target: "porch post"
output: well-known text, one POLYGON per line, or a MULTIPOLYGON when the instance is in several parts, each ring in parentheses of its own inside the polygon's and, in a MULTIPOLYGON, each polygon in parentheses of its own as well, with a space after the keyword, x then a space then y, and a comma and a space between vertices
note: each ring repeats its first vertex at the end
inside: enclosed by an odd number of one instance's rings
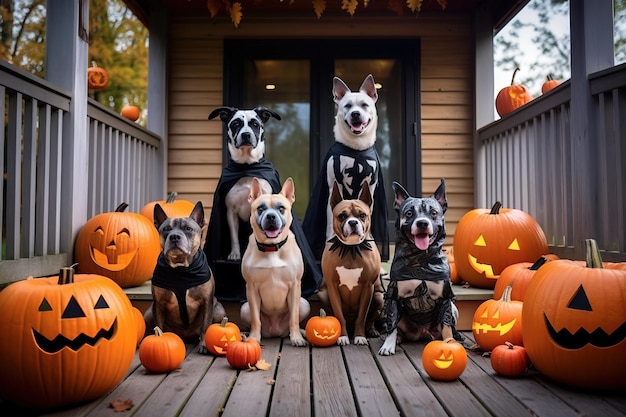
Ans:
POLYGON ((88 31, 89 0, 47 0, 46 57, 46 79, 71 93, 70 111, 63 118, 62 151, 61 221, 60 249, 72 258, 74 238, 87 219, 87 183, 88 162, 87 105, 88 31))
POLYGON ((585 244, 584 240, 588 238, 596 238, 597 225, 593 220, 599 211, 597 205, 602 203, 597 195, 598 167, 598 155, 595 145, 596 125, 594 105, 588 78, 590 74, 614 65, 613 27, 613 0, 578 0, 570 2, 571 70, 571 85, 570 130, 572 145, 572 166, 577 167, 572 172, 572 195, 578 196, 577 201, 571 211, 574 227, 572 231, 573 241, 565 243, 574 245, 576 259, 584 259, 585 244))
POLYGON ((163 199, 167 191, 168 167, 167 163, 168 157, 167 122, 168 118, 167 109, 168 98, 167 89, 167 70, 168 20, 165 8, 157 4, 151 3, 149 27, 150 39, 148 75, 148 102, 147 129, 159 135, 161 139, 158 155, 161 176, 157 182, 153 196, 155 200, 163 199))
POLYGON ((475 75, 474 95, 475 99, 474 122, 474 207, 487 207, 485 184, 486 184, 485 158, 483 146, 478 142, 478 129, 494 121, 494 60, 493 37, 493 25, 490 6, 485 2, 479 5, 474 15, 475 75))

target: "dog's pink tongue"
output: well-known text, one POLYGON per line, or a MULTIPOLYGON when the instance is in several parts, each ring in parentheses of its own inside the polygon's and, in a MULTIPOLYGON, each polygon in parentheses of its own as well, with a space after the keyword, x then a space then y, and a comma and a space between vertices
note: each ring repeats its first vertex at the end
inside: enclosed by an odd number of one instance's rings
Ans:
POLYGON ((429 243, 429 235, 425 233, 421 233, 423 234, 414 235, 413 237, 415 246, 420 250, 424 250, 428 249, 429 243))
POLYGON ((281 230, 277 229, 268 230, 266 228, 265 233, 268 238, 274 238, 278 236, 281 230))

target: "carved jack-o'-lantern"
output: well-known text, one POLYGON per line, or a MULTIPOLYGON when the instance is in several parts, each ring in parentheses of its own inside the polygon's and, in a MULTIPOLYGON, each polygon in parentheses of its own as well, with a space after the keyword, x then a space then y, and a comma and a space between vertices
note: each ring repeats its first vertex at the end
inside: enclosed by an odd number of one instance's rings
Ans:
POLYGON ((458 274, 466 281, 476 287, 493 289, 501 272, 509 265, 522 262, 533 262, 540 256, 548 252, 547 240, 543 231, 537 222, 528 214, 521 210, 502 208, 501 202, 496 202, 491 210, 483 209, 474 209, 465 214, 459 222, 455 234, 453 246, 458 274))
POLYGON ((117 284, 105 277, 97 275, 73 275, 72 268, 64 268, 59 277, 28 279, 10 285, 0 293, 0 355, 5 363, 0 368, 0 397, 22 406, 39 408, 60 406, 89 400, 103 395, 119 383, 129 368, 135 353, 137 325, 130 301, 117 284))
POLYGON ((308 321, 305 328, 306 338, 312 345, 320 347, 325 347, 333 345, 337 342, 341 333, 341 326, 339 320, 335 317, 331 316, 327 316, 324 309, 320 309, 320 315, 318 316, 311 317, 308 321))
POLYGON ((239 328, 236 324, 229 322, 227 317, 225 316, 220 323, 211 324, 207 329, 205 333, 205 344, 208 350, 213 354, 222 356, 226 354, 227 348, 229 344, 235 341, 241 341, 242 339, 241 333, 239 328))
POLYGON ((115 212, 98 214, 87 221, 78 234, 75 246, 75 258, 81 273, 94 273, 106 276, 112 279, 124 288, 141 285, 152 276, 158 256, 161 251, 160 240, 157 230, 151 222, 145 217, 136 213, 124 212, 128 204, 122 203, 115 212))
POLYGON ((429 376, 435 380, 450 381, 457 379, 463 372, 467 364, 467 354, 463 345, 451 338, 443 341, 437 340, 429 342, 424 348, 422 356, 422 365, 429 376))
POLYGON ((510 301, 511 286, 508 286, 500 299, 493 299, 483 302, 476 310, 473 317, 472 328, 473 334, 477 344, 485 351, 491 351, 495 346, 503 344, 507 341, 517 345, 523 345, 522 330, 522 302, 518 301, 510 301))
POLYGON ((603 265, 595 241, 587 240, 587 265, 575 261, 557 260, 548 262, 537 271, 526 292, 522 315, 524 323, 523 332, 524 344, 533 365, 543 374, 562 383, 582 388, 599 389, 626 389, 626 285, 626 270, 607 264, 603 265))

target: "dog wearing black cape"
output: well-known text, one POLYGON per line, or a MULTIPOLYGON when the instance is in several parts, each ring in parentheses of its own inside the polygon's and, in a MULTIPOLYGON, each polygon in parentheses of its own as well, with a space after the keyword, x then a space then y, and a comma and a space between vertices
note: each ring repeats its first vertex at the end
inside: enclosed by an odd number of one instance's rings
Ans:
MULTIPOLYGON (((215 190, 212 210, 209 221, 204 249, 215 278, 216 286, 215 294, 219 301, 246 301, 246 284, 241 273, 240 260, 228 260, 231 249, 230 231, 227 219, 226 196, 239 180, 245 177, 256 177, 267 181, 273 193, 280 192, 282 185, 277 171, 271 162, 261 157, 252 162, 240 163, 233 160, 235 133, 229 123, 245 114, 249 115, 255 112, 259 114, 255 121, 262 125, 254 129, 258 136, 257 140, 264 145, 263 131, 262 126, 274 113, 267 109, 258 107, 253 110, 242 110, 232 107, 222 107, 212 112, 209 119, 219 116, 226 126, 229 143, 229 159, 223 170, 215 190)), ((317 291, 322 280, 322 276, 303 231, 300 222, 295 221, 291 224, 291 229, 302 252, 305 268, 301 283, 302 289, 302 297, 308 297, 317 291)), ((238 237, 241 255, 245 252, 252 229, 248 221, 239 219, 238 237)))

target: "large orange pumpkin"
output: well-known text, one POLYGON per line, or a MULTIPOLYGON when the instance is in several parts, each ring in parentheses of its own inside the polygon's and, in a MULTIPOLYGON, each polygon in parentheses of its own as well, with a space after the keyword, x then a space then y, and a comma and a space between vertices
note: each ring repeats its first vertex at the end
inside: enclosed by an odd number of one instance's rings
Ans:
POLYGON ((154 224, 144 217, 136 213, 124 212, 128 204, 122 203, 115 212, 101 213, 91 218, 80 230, 77 237, 75 247, 75 259, 78 264, 79 271, 83 273, 95 273, 109 277, 119 284, 122 288, 137 286, 151 278, 161 249, 159 236, 154 224))
POLYGON ((491 210, 487 209, 475 209, 468 212, 462 217, 457 226, 453 244, 456 265, 458 273, 463 279, 475 287, 493 289, 501 272, 508 266, 522 262, 533 262, 542 255, 548 252, 547 240, 543 231, 534 218, 522 210, 503 208, 501 202, 496 202, 491 210))
POLYGON ((500 275, 495 284, 493 298, 497 299, 501 297, 508 286, 511 286, 511 292, 510 296, 511 300, 523 301, 525 293, 529 284, 535 273, 544 264, 549 260, 544 256, 540 256, 534 263, 527 262, 523 262, 510 265, 505 268, 500 275))
POLYGON ((116 283, 105 277, 97 275, 73 274, 72 268, 64 268, 59 277, 28 279, 11 284, 0 293, 0 356, 4 364, 0 367, 0 398, 24 407, 45 408, 72 404, 89 400, 102 396, 118 384, 127 372, 135 353, 137 328, 133 308, 128 298, 116 283))
POLYGON ((515 84, 515 76, 520 69, 516 67, 511 80, 511 85, 503 88, 499 92, 496 98, 495 105, 498 114, 502 117, 531 101, 533 98, 527 87, 521 84, 515 84))
POLYGON ((450 381, 455 380, 462 374, 466 367, 467 363, 467 354, 464 346, 456 341, 452 338, 443 341, 437 340, 429 342, 424 348, 422 356, 422 364, 426 372, 432 379, 444 381, 450 381))
POLYGON ((518 345, 523 345, 522 320, 522 309, 523 303, 519 301, 511 301, 510 296, 512 286, 508 286, 500 299, 485 300, 475 311, 472 323, 472 331, 477 344, 485 351, 491 351, 494 347, 508 342, 518 345))
POLYGON ((586 389, 626 389, 626 270, 617 267, 607 268, 603 266, 595 241, 587 240, 587 264, 565 260, 550 261, 537 271, 527 290, 522 313, 524 324, 523 331, 524 345, 533 364, 540 372, 552 379, 565 384, 586 389))
POLYGON ((166 200, 154 201, 148 203, 140 210, 140 214, 149 219, 151 223, 154 223, 154 208, 156 204, 159 204, 168 217, 172 218, 179 217, 189 217, 194 208, 195 204, 187 200, 177 199, 178 194, 174 191, 167 196, 166 200))
POLYGON ((104 68, 98 67, 95 61, 92 61, 92 67, 88 67, 87 74, 88 88, 94 90, 101 90, 107 87, 109 79, 107 71, 104 68))

